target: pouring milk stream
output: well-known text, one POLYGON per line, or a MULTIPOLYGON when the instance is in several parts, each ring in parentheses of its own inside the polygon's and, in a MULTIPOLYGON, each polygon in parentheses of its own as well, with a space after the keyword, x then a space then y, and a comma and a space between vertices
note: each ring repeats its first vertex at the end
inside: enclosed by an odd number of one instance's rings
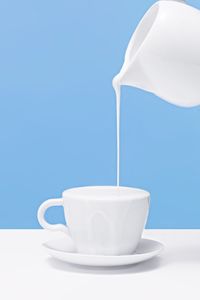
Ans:
POLYGON ((117 136, 117 184, 119 187, 120 181, 120 89, 121 85, 126 85, 136 87, 152 93, 174 105, 184 107, 192 107, 200 104, 200 12, 199 10, 180 1, 168 0, 161 0, 152 5, 143 17, 132 36, 128 45, 125 55, 124 63, 120 71, 113 79, 113 85, 116 95, 117 136))

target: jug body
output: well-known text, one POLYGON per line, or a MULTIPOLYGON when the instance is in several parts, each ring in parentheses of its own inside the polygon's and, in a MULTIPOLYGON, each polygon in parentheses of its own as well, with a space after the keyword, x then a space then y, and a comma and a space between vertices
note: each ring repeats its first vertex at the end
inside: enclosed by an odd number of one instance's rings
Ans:
POLYGON ((128 85, 137 87, 153 93, 165 100, 176 105, 188 107, 200 104, 200 11, 184 3, 173 1, 167 1, 163 0, 155 3, 147 12, 143 17, 130 40, 125 56, 124 63, 120 72, 116 77, 120 85, 128 85))

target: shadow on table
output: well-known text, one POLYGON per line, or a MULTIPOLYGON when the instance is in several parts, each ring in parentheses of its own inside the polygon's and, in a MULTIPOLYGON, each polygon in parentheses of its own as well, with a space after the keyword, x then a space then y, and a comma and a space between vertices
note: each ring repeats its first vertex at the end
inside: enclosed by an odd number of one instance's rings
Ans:
POLYGON ((198 243, 195 245, 187 245, 171 248, 168 252, 166 248, 166 255, 165 264, 169 265, 182 263, 186 264, 190 264, 190 265, 194 264, 196 266, 200 266, 200 246, 198 243))
POLYGON ((83 266, 75 265, 57 260, 53 258, 49 258, 47 259, 47 263, 53 268, 62 271, 76 273, 96 274, 109 275, 129 274, 140 273, 149 272, 154 270, 163 266, 163 262, 162 258, 158 256, 159 257, 152 258, 152 259, 145 262, 127 266, 109 267, 95 267, 83 266))

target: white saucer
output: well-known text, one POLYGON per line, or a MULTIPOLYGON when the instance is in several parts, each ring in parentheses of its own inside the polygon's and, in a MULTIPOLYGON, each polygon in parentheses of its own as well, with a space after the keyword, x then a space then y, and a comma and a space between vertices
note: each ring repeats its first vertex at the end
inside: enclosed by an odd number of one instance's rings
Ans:
POLYGON ((100 266, 104 267, 119 266, 134 264, 150 259, 159 254, 163 248, 162 244, 156 241, 147 239, 141 239, 137 249, 133 254, 129 255, 110 256, 100 255, 90 255, 78 253, 74 251, 74 247, 67 238, 60 239, 49 241, 43 244, 43 245, 51 256, 59 260, 69 263, 88 266, 100 266))

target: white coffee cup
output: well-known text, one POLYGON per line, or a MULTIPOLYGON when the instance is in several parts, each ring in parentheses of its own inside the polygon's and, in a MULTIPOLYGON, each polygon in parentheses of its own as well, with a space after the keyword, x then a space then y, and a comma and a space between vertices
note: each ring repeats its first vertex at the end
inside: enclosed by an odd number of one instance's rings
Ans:
POLYGON ((38 221, 43 228, 49 229, 55 231, 63 231, 72 238, 75 247, 78 253, 109 255, 117 255, 130 254, 134 252, 141 238, 148 214, 149 208, 150 194, 146 191, 129 187, 115 186, 88 186, 84 187, 72 188, 64 191, 62 197, 58 199, 50 199, 41 204, 38 211, 38 221), (67 226, 60 224, 55 225, 47 223, 44 217, 45 211, 52 206, 64 206, 65 218, 67 222, 67 226))

